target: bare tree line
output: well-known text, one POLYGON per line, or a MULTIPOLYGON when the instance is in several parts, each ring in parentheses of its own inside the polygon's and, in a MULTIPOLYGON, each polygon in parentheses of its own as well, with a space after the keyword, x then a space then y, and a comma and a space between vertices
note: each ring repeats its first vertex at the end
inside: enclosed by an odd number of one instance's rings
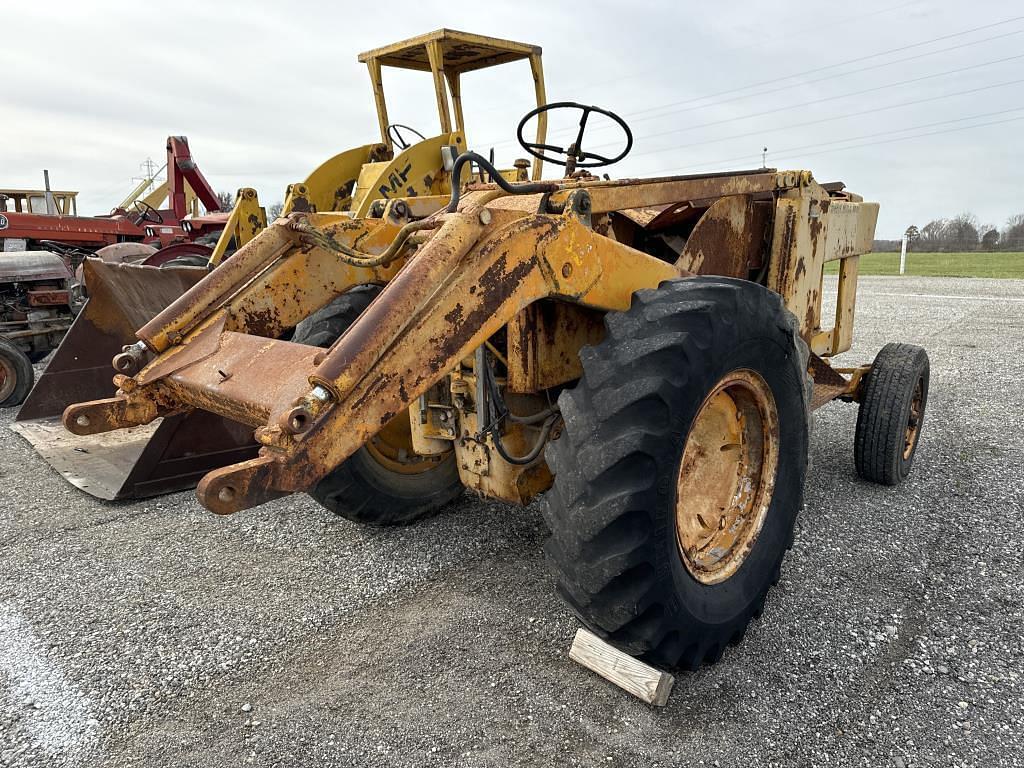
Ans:
MULTIPOLYGON (((965 252, 1024 251, 1024 213, 1015 214, 1008 219, 1002 229, 993 224, 980 224, 976 216, 967 211, 955 217, 932 220, 920 228, 915 225, 909 226, 905 233, 908 240, 908 250, 923 252, 965 252)), ((874 251, 891 251, 900 249, 901 240, 875 240, 874 251)))

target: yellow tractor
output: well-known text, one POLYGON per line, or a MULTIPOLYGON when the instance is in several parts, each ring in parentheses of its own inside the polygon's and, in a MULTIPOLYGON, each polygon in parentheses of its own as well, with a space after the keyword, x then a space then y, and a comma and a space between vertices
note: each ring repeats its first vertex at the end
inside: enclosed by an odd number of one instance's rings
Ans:
MULTIPOLYGON (((762 169, 713 174, 617 180, 590 174, 624 157, 633 140, 623 119, 598 107, 564 102, 539 105, 519 123, 519 142, 534 158, 566 168, 562 179, 511 181, 482 156, 445 143, 444 180, 414 195, 399 184, 381 191, 380 204, 359 203, 359 181, 349 211, 299 210, 274 223, 136 331, 137 341, 114 358, 116 393, 67 408, 62 423, 82 440, 201 412, 253 429, 259 454, 209 471, 196 489, 200 503, 217 514, 231 514, 302 490, 339 515, 369 524, 407 523, 448 503, 465 489, 522 505, 540 496, 551 535, 546 548, 560 592, 588 627, 627 651, 665 665, 691 668, 718 658, 760 612, 791 540, 806 477, 810 413, 836 399, 859 403, 854 463, 866 479, 894 485, 908 475, 917 445, 927 397, 928 359, 922 348, 890 343, 869 366, 834 368, 828 359, 851 348, 859 256, 870 249, 879 206, 803 170, 762 169), (587 148, 586 126, 596 114, 622 129, 622 151, 601 156, 587 148), (545 141, 543 117, 556 109, 576 112, 580 130, 565 148, 545 141), (838 261, 837 315, 822 318, 823 269, 838 261), (537 117, 541 135, 527 140, 525 127, 537 117), (460 176, 473 163, 486 180, 460 176)), ((457 77, 467 62, 533 58, 539 101, 543 94, 537 48, 444 30, 363 55, 375 78, 384 63, 431 70, 443 115, 451 93, 460 123, 457 77)))

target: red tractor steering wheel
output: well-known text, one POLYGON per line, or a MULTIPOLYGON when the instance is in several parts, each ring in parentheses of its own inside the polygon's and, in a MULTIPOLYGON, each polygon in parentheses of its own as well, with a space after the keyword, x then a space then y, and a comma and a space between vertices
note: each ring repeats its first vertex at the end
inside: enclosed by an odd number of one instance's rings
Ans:
POLYGON ((162 224, 164 221, 161 214, 149 204, 141 200, 137 200, 133 204, 138 214, 138 218, 135 222, 135 226, 140 226, 145 220, 155 224, 162 224))

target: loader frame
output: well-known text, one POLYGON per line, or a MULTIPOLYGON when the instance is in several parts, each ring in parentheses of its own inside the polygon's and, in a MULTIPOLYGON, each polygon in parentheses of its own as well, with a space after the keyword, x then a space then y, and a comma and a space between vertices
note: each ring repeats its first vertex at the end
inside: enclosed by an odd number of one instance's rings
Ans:
MULTIPOLYGON (((810 348, 816 407, 838 397, 855 398, 862 368, 843 376, 826 359, 849 348, 855 304, 857 257, 870 249, 878 207, 834 185, 821 186, 809 172, 764 169, 735 173, 610 181, 587 177, 550 182, 542 193, 510 194, 493 184, 474 184, 452 197, 391 199, 379 217, 354 218, 343 214, 296 213, 279 220, 138 331, 139 344, 117 359, 116 396, 67 408, 62 421, 77 435, 94 435, 200 409, 252 426, 261 447, 259 457, 207 473, 197 491, 200 502, 215 513, 232 513, 289 493, 309 489, 396 418, 409 418, 418 451, 446 442, 455 449, 463 483, 491 496, 525 503, 552 483, 542 457, 524 465, 506 460, 494 434, 485 431, 479 406, 487 354, 505 358, 507 392, 519 396, 521 409, 539 412, 551 391, 578 378, 580 348, 601 337, 603 313, 628 309, 636 291, 688 276, 714 274, 757 280, 783 297, 810 348), (326 351, 277 338, 344 291, 367 282, 386 285, 380 295, 337 342, 326 351), (673 226, 687 229, 686 245, 673 262, 640 249, 645 232, 672 231, 673 226), (824 264, 840 260, 838 311, 832 327, 820 327, 824 264), (356 247, 372 260, 352 259, 356 247)), ((505 436, 506 448, 530 443, 529 429, 513 425, 505 436)))

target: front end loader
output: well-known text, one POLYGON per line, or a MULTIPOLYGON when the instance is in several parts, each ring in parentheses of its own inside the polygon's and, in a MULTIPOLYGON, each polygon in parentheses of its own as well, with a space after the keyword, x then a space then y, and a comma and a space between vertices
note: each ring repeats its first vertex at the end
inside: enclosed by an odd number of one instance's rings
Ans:
MULTIPOLYGON (((854 454, 857 470, 867 479, 892 485, 907 477, 919 440, 928 388, 928 361, 923 349, 887 344, 873 364, 839 369, 828 360, 851 347, 859 256, 871 247, 878 207, 836 184, 821 184, 807 171, 750 170, 715 174, 615 180, 590 175, 628 153, 633 138, 621 117, 595 107, 564 102, 539 106, 519 124, 520 144, 538 159, 566 167, 563 179, 510 181, 479 154, 459 152, 451 164, 452 189, 446 194, 391 196, 360 214, 298 210, 277 221, 136 331, 137 341, 114 358, 116 393, 67 408, 62 423, 83 440, 196 414, 211 414, 252 429, 259 454, 209 471, 197 485, 198 500, 215 514, 232 514, 292 493, 306 492, 335 513, 370 525, 405 523, 438 509, 465 490, 522 505, 540 496, 551 535, 545 547, 561 595, 588 627, 617 645, 658 664, 690 668, 717 659, 760 612, 792 538, 807 471, 809 414, 835 399, 860 403, 854 454), (565 148, 523 136, 525 124, 556 109, 580 110, 579 133, 565 148), (611 158, 585 149, 586 123, 596 112, 623 128, 623 151, 611 158), (839 264, 835 318, 821 317, 825 265, 839 264), (486 181, 457 182, 470 163, 483 170, 486 181)), ((458 33, 443 31, 409 42, 408 48, 456 46, 458 33)))
MULTIPOLYGON (((14 426, 58 472, 81 489, 102 499, 139 498, 191 487, 210 469, 258 450, 250 430, 233 421, 196 413, 170 418, 111 439, 75 441, 59 425, 65 406, 80 400, 101 397, 110 391, 110 358, 135 340, 134 332, 264 229, 267 220, 253 189, 240 188, 231 214, 218 219, 221 235, 213 246, 188 242, 149 254, 143 263, 121 263, 126 245, 110 246, 110 257, 86 260, 81 269, 90 297, 18 414, 14 426)), ((336 212, 352 217, 379 216, 389 199, 402 199, 395 211, 420 217, 437 197, 451 194, 453 160, 467 148, 460 87, 462 74, 512 62, 529 63, 538 107, 546 102, 540 49, 536 46, 446 30, 364 53, 358 59, 368 67, 381 139, 336 154, 313 170, 304 181, 288 185, 282 214, 336 212), (439 134, 426 137, 405 126, 390 124, 381 73, 388 67, 430 72, 438 95, 439 134)), ((530 172, 528 162, 500 172, 505 180, 540 179, 543 163, 535 158, 530 172)), ((535 140, 542 144, 546 134, 546 114, 538 122, 535 140)), ((175 166, 168 141, 168 168, 175 166)))

